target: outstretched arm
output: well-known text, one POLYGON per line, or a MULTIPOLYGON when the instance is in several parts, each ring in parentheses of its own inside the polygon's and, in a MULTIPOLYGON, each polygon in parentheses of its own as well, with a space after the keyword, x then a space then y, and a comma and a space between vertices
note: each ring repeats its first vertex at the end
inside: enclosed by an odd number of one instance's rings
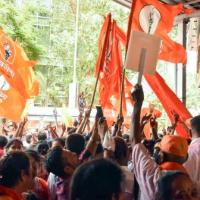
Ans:
POLYGON ((143 102, 144 98, 144 95, 143 90, 141 85, 137 84, 135 87, 134 91, 132 93, 132 98, 134 102, 135 102, 133 111, 131 119, 131 126, 130 133, 132 140, 133 145, 139 143, 141 141, 140 124, 140 115, 143 102))

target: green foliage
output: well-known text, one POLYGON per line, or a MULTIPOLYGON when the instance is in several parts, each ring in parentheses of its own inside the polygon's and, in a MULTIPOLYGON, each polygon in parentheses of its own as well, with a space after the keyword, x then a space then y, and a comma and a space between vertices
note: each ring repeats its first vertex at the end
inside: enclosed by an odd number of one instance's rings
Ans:
POLYGON ((14 1, 0 1, 0 6, 1 10, 0 14, 1 24, 2 28, 15 40, 19 41, 25 50, 30 59, 39 59, 39 57, 42 51, 42 47, 35 42, 36 35, 34 34, 33 29, 32 14, 30 6, 25 4, 23 8, 17 8, 13 2, 14 1))

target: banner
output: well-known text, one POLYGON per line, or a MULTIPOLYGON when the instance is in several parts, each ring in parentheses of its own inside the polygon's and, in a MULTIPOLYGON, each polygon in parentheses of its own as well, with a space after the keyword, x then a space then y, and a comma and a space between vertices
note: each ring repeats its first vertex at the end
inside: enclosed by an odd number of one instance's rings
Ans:
POLYGON ((129 42, 131 30, 140 31, 159 36, 162 40, 162 45, 160 54, 159 58, 163 60, 175 63, 186 63, 187 59, 186 52, 183 46, 174 41, 169 38, 168 34, 171 30, 173 26, 174 19, 178 14, 183 13, 188 13, 192 12, 191 9, 184 9, 183 4, 171 5, 165 4, 157 0, 135 0, 132 4, 131 12, 129 18, 128 30, 127 37, 129 42))

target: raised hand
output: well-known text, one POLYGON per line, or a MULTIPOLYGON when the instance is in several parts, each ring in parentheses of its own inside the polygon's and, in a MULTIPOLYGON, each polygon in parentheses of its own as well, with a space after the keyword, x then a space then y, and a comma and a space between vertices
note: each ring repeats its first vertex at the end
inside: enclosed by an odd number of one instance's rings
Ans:
POLYGON ((132 93, 131 93, 133 101, 135 102, 142 103, 144 99, 144 95, 143 90, 141 85, 137 84, 136 84, 132 93))
POLYGON ((146 113, 142 118, 141 122, 141 126, 142 124, 143 126, 147 124, 152 116, 153 115, 149 114, 146 113))
POLYGON ((151 129, 152 128, 157 128, 158 123, 157 122, 155 117, 151 117, 150 120, 151 129))
POLYGON ((63 134, 66 130, 66 126, 65 123, 62 123, 61 127, 62 129, 63 134))

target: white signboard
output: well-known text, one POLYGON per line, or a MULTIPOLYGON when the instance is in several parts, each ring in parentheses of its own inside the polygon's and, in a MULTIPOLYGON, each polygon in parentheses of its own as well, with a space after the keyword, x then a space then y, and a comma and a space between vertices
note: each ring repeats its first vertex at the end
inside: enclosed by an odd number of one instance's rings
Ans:
POLYGON ((141 32, 132 31, 130 37, 128 49, 125 63, 125 67, 132 70, 136 71, 150 74, 154 74, 155 73, 157 61, 160 49, 161 39, 156 36, 148 34, 141 32), (142 49, 145 50, 145 54, 142 54, 142 49), (142 71, 141 69, 141 64, 142 62, 143 67, 142 71), (141 61, 141 57, 142 55, 142 59, 141 61))

